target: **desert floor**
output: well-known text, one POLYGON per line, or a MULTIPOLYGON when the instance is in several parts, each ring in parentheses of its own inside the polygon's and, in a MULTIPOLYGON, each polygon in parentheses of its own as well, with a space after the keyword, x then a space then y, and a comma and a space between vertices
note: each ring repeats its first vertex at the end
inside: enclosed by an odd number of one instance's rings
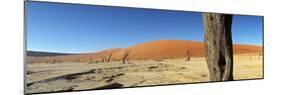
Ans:
MULTIPOLYGON (((99 89, 142 86, 171 84, 182 83, 205 82, 209 82, 209 77, 207 65, 204 58, 192 58, 191 61, 187 61, 183 58, 176 59, 150 60, 145 60, 131 61, 125 65, 120 62, 100 63, 63 63, 51 64, 43 63, 31 64, 27 64, 27 93, 55 92, 60 91, 86 90, 99 89)), ((263 64, 262 57, 257 54, 241 54, 234 56, 234 76, 235 80, 245 79, 262 78, 263 76, 263 64)))

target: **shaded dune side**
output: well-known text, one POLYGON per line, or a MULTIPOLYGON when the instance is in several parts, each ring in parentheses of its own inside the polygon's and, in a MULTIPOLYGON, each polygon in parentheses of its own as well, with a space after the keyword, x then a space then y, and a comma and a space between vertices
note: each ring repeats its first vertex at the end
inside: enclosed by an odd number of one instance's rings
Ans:
MULTIPOLYGON (((132 59, 137 59, 141 60, 146 59, 154 59, 173 58, 181 58, 186 57, 187 53, 187 49, 191 51, 193 57, 203 57, 205 54, 204 49, 204 45, 202 42, 198 42, 185 40, 159 40, 161 41, 156 41, 138 44, 127 48, 130 52, 129 53, 129 58, 132 59)), ((101 60, 102 55, 103 56, 107 56, 111 53, 114 60, 120 60, 122 57, 124 53, 125 49, 123 48, 112 48, 114 49, 109 49, 102 51, 94 53, 87 53, 75 55, 56 56, 54 57, 27 57, 28 62, 44 62, 48 61, 55 60, 66 62, 77 62, 79 59, 79 62, 88 61, 94 61, 101 60)), ((233 47, 234 54, 253 53, 258 53, 262 52, 262 47, 258 46, 250 45, 245 45, 235 44, 233 47)))

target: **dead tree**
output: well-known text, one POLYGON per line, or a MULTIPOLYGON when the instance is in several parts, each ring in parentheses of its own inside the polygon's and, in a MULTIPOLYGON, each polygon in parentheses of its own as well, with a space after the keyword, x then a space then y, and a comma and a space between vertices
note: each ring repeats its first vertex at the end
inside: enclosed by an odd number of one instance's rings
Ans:
POLYGON ((106 57, 104 56, 99 57, 101 58, 101 62, 105 63, 106 61, 106 57))
POLYGON ((52 64, 55 64, 57 62, 55 58, 52 62, 52 64))
POLYGON ((125 64, 128 58, 129 54, 130 51, 126 49, 125 48, 124 56, 123 54, 122 60, 123 64, 125 64))
POLYGON ((233 55, 232 38, 231 31, 232 19, 232 15, 223 14, 207 13, 203 13, 203 18, 205 35, 204 39, 205 51, 206 60, 208 67, 210 75, 210 81, 222 81, 233 80, 233 55))
POLYGON ((192 54, 191 49, 187 49, 186 51, 186 55, 187 57, 186 61, 190 61, 190 60, 192 56, 192 54))
POLYGON ((107 60, 105 61, 110 62, 111 61, 112 53, 111 51, 107 57, 107 60))

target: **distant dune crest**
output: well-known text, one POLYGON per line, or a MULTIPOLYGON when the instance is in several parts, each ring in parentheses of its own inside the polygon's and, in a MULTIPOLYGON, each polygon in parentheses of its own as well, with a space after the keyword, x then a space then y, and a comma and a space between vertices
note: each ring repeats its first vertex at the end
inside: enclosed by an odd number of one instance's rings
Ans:
MULTIPOLYGON (((127 50, 130 50, 129 55, 129 59, 131 60, 135 60, 156 59, 160 59, 179 58, 183 58, 187 56, 187 52, 190 51, 193 58, 194 57, 204 57, 205 52, 204 51, 204 46, 203 42, 190 41, 186 40, 158 40, 160 41, 155 41, 144 43, 143 43, 128 47, 127 50)), ((44 62, 53 60, 62 61, 72 62, 79 61, 81 62, 86 61, 95 61, 99 60, 103 57, 105 57, 112 53, 112 59, 115 60, 120 60, 123 55, 124 55, 125 49, 126 48, 113 48, 109 49, 93 53, 86 53, 73 55, 69 54, 57 53, 53 53, 57 56, 46 56, 46 54, 40 54, 40 52, 34 53, 36 52, 27 52, 28 58, 28 63, 33 62, 44 62), (41 56, 35 56, 39 54, 41 56)), ((262 52, 262 47, 258 46, 250 45, 245 45, 235 44, 233 48, 234 54, 253 53, 258 53, 262 52)))

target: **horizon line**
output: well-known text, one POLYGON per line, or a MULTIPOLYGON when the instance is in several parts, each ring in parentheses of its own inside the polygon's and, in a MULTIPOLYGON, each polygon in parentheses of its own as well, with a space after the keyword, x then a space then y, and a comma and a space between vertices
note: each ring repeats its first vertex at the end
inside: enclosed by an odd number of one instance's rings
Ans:
MULTIPOLYGON (((158 40, 146 42, 144 42, 136 44, 126 47, 122 48, 123 47, 116 47, 108 48, 92 51, 88 51, 74 52, 70 52, 56 51, 52 51, 40 50, 36 50, 26 49, 26 51, 40 52, 53 53, 60 53, 73 54, 77 54, 90 53, 94 53, 104 51, 110 49, 115 49, 120 48, 118 49, 123 49, 133 46, 140 44, 148 43, 150 42, 165 41, 189 41, 201 43, 204 43, 204 41, 188 40, 180 40, 173 39, 169 40, 158 40)), ((252 44, 247 43, 249 44, 245 43, 239 43, 241 44, 237 43, 233 43, 233 45, 245 45, 256 46, 264 48, 262 47, 265 45, 261 44, 262 45, 256 44, 254 44, 250 43, 252 44)))

